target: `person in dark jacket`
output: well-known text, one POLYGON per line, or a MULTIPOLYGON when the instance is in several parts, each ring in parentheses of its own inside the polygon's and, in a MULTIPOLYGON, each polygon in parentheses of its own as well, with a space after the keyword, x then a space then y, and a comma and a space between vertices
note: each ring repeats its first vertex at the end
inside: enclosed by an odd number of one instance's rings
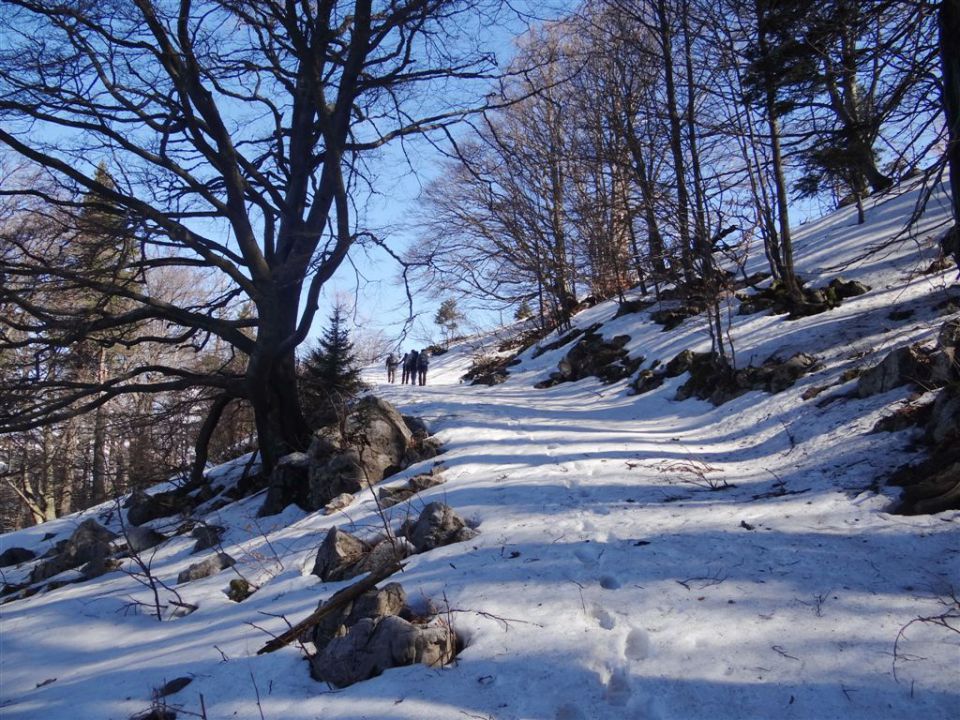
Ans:
POLYGON ((409 369, 409 352, 403 354, 401 359, 401 363, 402 375, 401 384, 406 384, 408 379, 409 369))
POLYGON ((426 385, 426 378, 429 365, 429 352, 425 349, 419 353, 417 364, 418 378, 420 387, 426 385))
POLYGON ((417 384, 418 362, 419 354, 415 349, 409 353, 407 376, 410 384, 417 384))
POLYGON ((396 355, 392 352, 387 355, 386 362, 387 378, 388 382, 392 384, 395 383, 396 375, 396 369, 400 361, 398 360, 396 355))

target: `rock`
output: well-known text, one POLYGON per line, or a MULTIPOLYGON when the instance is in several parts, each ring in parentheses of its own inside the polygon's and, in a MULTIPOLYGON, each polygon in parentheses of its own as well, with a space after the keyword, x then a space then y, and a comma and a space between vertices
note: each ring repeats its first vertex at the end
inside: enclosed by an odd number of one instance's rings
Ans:
POLYGON ((196 504, 195 500, 185 493, 175 490, 151 495, 133 493, 130 499, 131 504, 128 509, 127 520, 130 525, 138 526, 155 519, 190 512, 196 504))
POLYGON ((864 371, 858 379, 857 388, 857 395, 862 398, 886 392, 898 386, 906 384, 917 377, 917 371, 921 363, 919 349, 915 346, 899 348, 888 354, 881 363, 864 371))
POLYGON ((685 349, 678 354, 665 365, 665 375, 670 378, 677 377, 682 374, 689 371, 696 360, 705 353, 695 353, 689 349, 685 349))
POLYGON ((120 568, 121 564, 117 559, 110 557, 96 558, 91 560, 82 567, 80 571, 84 579, 92 579, 116 570, 120 568))
POLYGON ((664 383, 666 376, 664 371, 655 371, 650 369, 646 369, 639 372, 637 376, 631 384, 632 394, 637 395, 642 394, 653 390, 659 387, 664 383))
POLYGON ((404 537, 381 540, 369 552, 351 571, 351 576, 367 573, 371 573, 386 567, 398 565, 404 559, 414 554, 415 550, 404 537))
POLYGON ((261 516, 276 514, 280 512, 291 503, 297 504, 300 508, 309 511, 317 508, 311 507, 309 497, 310 488, 309 483, 310 459, 308 454, 297 452, 286 455, 279 460, 273 470, 271 475, 268 492, 263 506, 260 511, 261 516))
POLYGON ((349 493, 341 493, 325 505, 324 510, 324 515, 330 515, 347 507, 354 502, 354 496, 349 493))
POLYGON ((143 528, 134 526, 126 528, 124 533, 128 549, 131 554, 138 553, 156 546, 163 542, 167 539, 166 536, 159 532, 150 528, 143 528))
MULTIPOLYGON (((386 616, 400 614, 406 603, 406 594, 400 583, 389 583, 382 588, 369 590, 337 611, 325 617, 313 630, 311 638, 318 650, 322 650, 333 638, 346 634, 348 628, 362 619, 379 619, 386 616)), ((320 602, 318 609, 324 606, 325 602, 320 602)))
POLYGON ((818 362, 816 358, 808 354, 800 352, 781 363, 771 363, 770 374, 766 389, 771 393, 778 393, 790 387, 802 376, 809 372, 818 362))
POLYGON ((378 492, 378 498, 382 507, 391 507, 407 500, 422 491, 444 483, 443 478, 438 474, 432 473, 418 475, 409 479, 402 485, 380 488, 378 492))
POLYGON ((382 508, 388 508, 394 506, 403 502, 414 496, 416 492, 405 484, 400 486, 383 487, 378 490, 378 500, 382 508))
POLYGON ((367 486, 378 482, 402 468, 405 456, 414 443, 412 434, 398 411, 390 404, 372 395, 361 399, 348 415, 344 424, 344 432, 335 429, 317 437, 309 450, 310 459, 308 509, 318 509, 324 506, 333 498, 343 493, 355 493, 367 486))
POLYGON ((845 281, 842 277, 838 277, 830 282, 827 287, 834 292, 835 297, 839 300, 841 300, 862 295, 870 291, 870 287, 858 281, 845 281))
POLYGON ((450 507, 442 503, 434 502, 426 506, 417 520, 413 525, 406 528, 406 535, 418 552, 425 552, 434 548, 459 542, 470 540, 478 534, 474 529, 468 527, 463 519, 450 507))
POLYGON ((34 567, 30 575, 30 583, 42 581, 68 569, 75 568, 95 560, 101 561, 110 556, 112 552, 111 541, 115 539, 116 535, 99 524, 96 520, 89 518, 80 524, 68 540, 57 544, 57 553, 44 562, 34 567))
POLYGON ((573 348, 559 361, 557 371, 551 375, 549 380, 539 383, 535 386, 542 389, 559 383, 574 381, 593 376, 608 384, 632 375, 644 361, 643 357, 631 358, 625 348, 631 337, 627 335, 621 335, 605 341, 592 327, 573 348))
POLYGON ((17 547, 9 547, 0 554, 0 567, 7 567, 13 565, 18 565, 36 558, 36 553, 28 549, 17 547))
POLYGON ((454 635, 448 626, 440 625, 425 627, 416 626, 397 616, 388 616, 379 620, 364 618, 351 627, 345 635, 332 639, 326 647, 311 660, 311 675, 316 679, 328 682, 337 687, 344 687, 379 675, 389 668, 419 663, 431 666, 443 665, 454 657, 456 644, 454 635))
POLYGON ((370 549, 369 545, 356 537, 334 526, 328 532, 318 551, 312 573, 327 582, 341 580, 355 576, 357 572, 351 573, 353 566, 360 562, 370 549))
POLYGON ((251 587, 248 581, 242 578, 235 578, 230 580, 227 592, 227 597, 231 600, 238 603, 248 598, 255 591, 251 587))
POLYGON ((190 535, 197 541, 191 551, 191 555, 220 545, 226 528, 220 526, 204 524, 193 528, 190 535))
POLYGON ((235 560, 226 553, 216 553, 202 561, 191 565, 185 570, 180 573, 177 578, 177 584, 181 584, 200 579, 213 575, 235 564, 235 560))
POLYGON ((947 388, 939 392, 934 402, 930 416, 925 428, 926 437, 929 442, 935 445, 941 445, 946 441, 960 436, 960 393, 953 389, 947 388))
POLYGON ((943 325, 938 334, 937 345, 931 364, 931 381, 933 385, 938 386, 946 385, 958 378, 958 366, 960 362, 958 355, 960 348, 960 320, 952 320, 943 325))
POLYGON ((429 436, 430 433, 426 424, 421 418, 408 415, 402 415, 403 420, 409 430, 415 441, 421 441, 429 436))

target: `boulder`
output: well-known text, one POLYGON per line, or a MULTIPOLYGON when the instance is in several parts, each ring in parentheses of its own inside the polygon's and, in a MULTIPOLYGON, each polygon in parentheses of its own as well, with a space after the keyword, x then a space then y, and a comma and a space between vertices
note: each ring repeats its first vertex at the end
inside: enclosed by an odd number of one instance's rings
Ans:
POLYGON ((858 379, 857 394, 860 398, 864 398, 886 392, 896 387, 906 384, 918 376, 918 370, 921 364, 920 349, 916 346, 900 347, 888 354, 881 363, 864 371, 858 379))
POLYGON ((770 372, 766 389, 771 393, 778 393, 792 386, 799 378, 807 373, 817 365, 817 359, 809 354, 800 352, 781 362, 770 362, 770 372))
POLYGON ((631 383, 632 394, 637 395, 651 391, 661 386, 665 381, 666 376, 664 371, 657 371, 650 369, 640 370, 637 376, 631 383))
POLYGON ((111 543, 117 536, 90 517, 79 525, 69 539, 57 544, 58 551, 49 559, 33 568, 29 578, 31 583, 39 582, 67 570, 95 561, 101 561, 110 556, 112 552, 111 543))
POLYGON ((342 493, 335 497, 324 506, 324 515, 330 515, 347 507, 354 502, 354 496, 349 493, 342 493))
POLYGON ((191 555, 215 547, 221 544, 222 537, 225 532, 225 528, 220 526, 205 524, 193 528, 191 532, 191 537, 197 541, 191 551, 191 555))
POLYGON ((126 528, 124 533, 128 549, 131 554, 143 552, 158 545, 166 540, 166 536, 159 532, 150 528, 145 528, 133 526, 126 528))
POLYGON ((36 558, 36 553, 28 549, 17 547, 9 547, 0 554, 0 567, 6 567, 15 565, 32 560, 36 558))
POLYGON ((260 511, 260 515, 269 515, 279 513, 290 503, 294 503, 305 510, 317 509, 310 506, 309 493, 309 481, 310 459, 308 454, 297 452, 286 455, 279 460, 273 470, 271 475, 268 492, 263 506, 260 511))
POLYGON ((174 490, 148 495, 141 493, 135 493, 131 495, 127 518, 129 525, 138 526, 155 519, 189 512, 196 506, 196 501, 184 492, 174 490))
POLYGON ((121 565, 120 561, 112 557, 97 557, 86 563, 80 570, 81 574, 84 579, 92 579, 113 571, 119 569, 121 565))
POLYGON ((415 552, 415 548, 403 537, 385 539, 376 544, 363 559, 352 568, 350 576, 375 572, 389 566, 395 566, 415 552))
POLYGON ((837 301, 838 301, 862 295, 870 291, 870 287, 856 280, 846 281, 841 276, 829 282, 827 289, 828 294, 832 294, 837 301))
POLYGON ((351 572, 354 566, 361 561, 371 548, 368 544, 352 535, 333 526, 328 532, 318 551, 312 572, 326 582, 342 580, 360 573, 351 572))
POLYGON ((177 578, 177 585, 211 576, 235 564, 235 560, 226 553, 216 553, 202 561, 191 565, 185 570, 180 573, 177 578))
MULTIPOLYGON (((346 634, 348 628, 362 619, 378 619, 391 615, 398 615, 404 610, 406 603, 406 594, 400 583, 389 583, 382 588, 369 590, 331 614, 323 618, 319 624, 315 626, 309 639, 313 641, 318 651, 323 649, 333 638, 346 634)), ((317 609, 321 608, 327 603, 321 602, 317 609)))
POLYGON ((926 425, 925 431, 927 440, 934 445, 939 445, 948 440, 960 437, 960 393, 950 388, 946 388, 938 393, 933 405, 930 417, 926 425))
POLYGON ((936 348, 931 359, 930 374, 930 382, 926 385, 936 387, 946 385, 957 379, 960 374, 960 358, 958 358, 958 349, 960 349, 960 320, 953 320, 944 324, 939 331, 936 348))
POLYGON ((608 384, 632 375, 644 361, 643 357, 631 358, 625 348, 631 337, 627 335, 622 335, 606 340, 591 327, 582 338, 558 363, 557 370, 546 380, 536 384, 536 388, 546 388, 564 382, 570 382, 593 376, 608 384))
POLYGON ((389 668, 421 663, 431 666, 443 665, 454 657, 456 644, 454 635, 448 625, 416 626, 394 614, 380 619, 364 618, 351 627, 343 636, 333 638, 324 649, 311 660, 311 675, 316 679, 327 682, 337 687, 344 687, 379 675, 389 668))
POLYGON ((418 552, 425 552, 438 547, 472 539, 477 535, 477 531, 467 526, 465 521, 451 507, 439 502, 434 502, 426 506, 415 523, 406 525, 404 529, 406 537, 410 540, 418 552))
POLYGON ((342 428, 330 428, 316 437, 309 450, 310 460, 308 509, 321 509, 333 498, 343 493, 355 493, 367 486, 378 482, 402 468, 409 449, 414 444, 412 433, 397 410, 387 402, 371 395, 361 399, 348 415, 342 428))

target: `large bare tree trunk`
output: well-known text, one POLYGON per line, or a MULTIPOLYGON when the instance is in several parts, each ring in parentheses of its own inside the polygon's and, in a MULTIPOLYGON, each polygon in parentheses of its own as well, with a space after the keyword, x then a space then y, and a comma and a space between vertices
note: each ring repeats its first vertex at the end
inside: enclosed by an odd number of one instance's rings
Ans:
POLYGON ((960 235, 960 0, 942 0, 939 14, 941 59, 943 72, 943 107, 948 134, 947 158, 953 203, 953 215, 958 228, 954 231, 960 235))

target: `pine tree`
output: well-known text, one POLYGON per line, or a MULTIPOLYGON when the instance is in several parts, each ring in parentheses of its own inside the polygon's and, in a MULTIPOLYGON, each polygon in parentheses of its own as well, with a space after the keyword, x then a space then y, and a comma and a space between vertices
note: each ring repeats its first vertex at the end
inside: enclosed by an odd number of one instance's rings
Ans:
POLYGON ((310 349, 302 364, 300 382, 303 409, 309 423, 316 428, 332 423, 344 415, 345 407, 364 387, 348 331, 343 325, 343 312, 339 306, 334 308, 329 323, 317 345, 310 349))
POLYGON ((434 318, 434 322, 441 327, 444 337, 445 345, 449 347, 449 343, 464 317, 457 307, 456 300, 452 298, 448 298, 442 302, 434 318))
POLYGON ((528 301, 524 299, 517 308, 514 315, 514 319, 518 321, 523 321, 533 317, 534 313, 528 301))

